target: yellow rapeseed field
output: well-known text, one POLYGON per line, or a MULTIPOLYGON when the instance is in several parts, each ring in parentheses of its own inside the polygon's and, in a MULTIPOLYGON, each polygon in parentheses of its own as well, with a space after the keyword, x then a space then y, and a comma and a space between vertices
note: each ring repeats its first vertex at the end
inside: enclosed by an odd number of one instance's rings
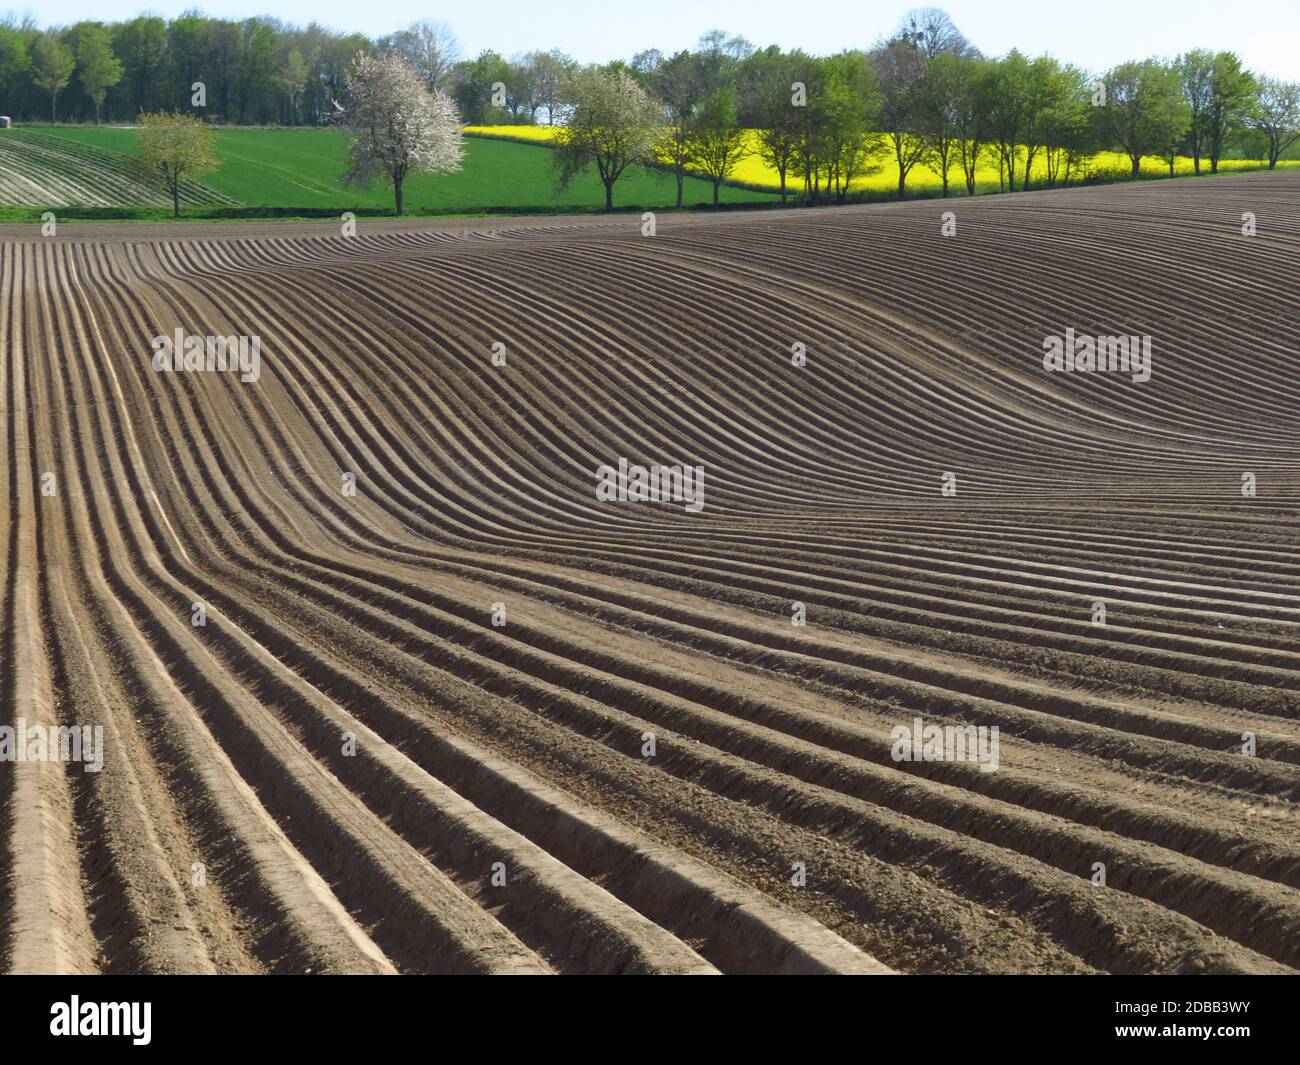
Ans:
MULTIPOLYGON (((749 135, 750 154, 741 159, 729 178, 731 182, 760 189, 779 190, 779 176, 757 153, 757 138, 752 130, 749 135)), ((851 187, 853 192, 874 191, 886 193, 897 189, 897 168, 891 151, 885 145, 872 158, 871 172, 856 178, 851 187)), ((463 130, 467 134, 513 140, 542 145, 553 139, 559 127, 506 125, 502 126, 468 126, 463 130)), ((1126 177, 1131 169, 1128 157, 1121 152, 1099 152, 1087 161, 1084 173, 1073 172, 1072 182, 1091 174, 1113 173, 1126 177)), ((917 191, 941 188, 941 176, 931 168, 918 164, 909 174, 908 189, 917 191)), ((977 187, 983 190, 999 186, 999 175, 996 156, 987 148, 977 173, 977 187)), ((1149 157, 1142 161, 1142 175, 1156 177, 1169 175, 1167 164, 1161 159, 1149 157)), ((1254 160, 1220 160, 1220 172, 1259 168, 1267 164, 1254 160)), ((1031 185, 1046 181, 1045 161, 1041 150, 1034 161, 1031 185)), ((1175 163, 1175 175, 1194 173, 1191 157, 1179 157, 1175 163)), ((962 172, 955 164, 949 176, 951 186, 963 187, 962 172)), ((1280 162, 1279 167, 1300 168, 1300 161, 1280 162)), ((799 181, 790 179, 790 191, 798 191, 799 181)))
POLYGON ((527 143, 547 143, 553 138, 559 127, 516 125, 506 125, 502 126, 465 126, 463 132, 472 135, 519 141, 527 143))

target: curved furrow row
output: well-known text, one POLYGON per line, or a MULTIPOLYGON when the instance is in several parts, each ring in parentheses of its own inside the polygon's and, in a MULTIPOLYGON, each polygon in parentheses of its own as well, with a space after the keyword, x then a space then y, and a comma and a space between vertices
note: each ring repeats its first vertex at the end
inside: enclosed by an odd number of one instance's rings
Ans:
POLYGON ((0 367, 4 377, 2 721, 102 728, 105 765, 97 774, 67 760, 0 760, 0 962, 6 970, 139 972, 1291 972, 1300 967, 1300 560, 1300 399, 1286 309, 1299 275, 1300 181, 1273 174, 957 200, 958 237, 940 235, 937 203, 661 219, 654 238, 629 218, 363 223, 354 238, 330 225, 121 231, 0 243, 0 367), (1043 371, 1041 341, 1065 331, 1151 335, 1152 378, 1043 371), (597 468, 624 460, 702 467, 702 504, 600 499, 597 468), (259 371, 155 372, 155 338, 256 336, 259 371), (980 733, 974 750, 898 753, 924 727, 980 733), (1259 238, 1238 236, 1241 211, 1258 212, 1259 238))

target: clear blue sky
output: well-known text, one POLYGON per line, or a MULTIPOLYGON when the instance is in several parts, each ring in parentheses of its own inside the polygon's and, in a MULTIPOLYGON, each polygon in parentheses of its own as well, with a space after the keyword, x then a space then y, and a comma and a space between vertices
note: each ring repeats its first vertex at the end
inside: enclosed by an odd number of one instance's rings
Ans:
MULTIPOLYGON (((702 32, 715 27, 741 34, 758 45, 799 46, 816 54, 869 44, 879 35, 890 33, 910 4, 905 0, 814 0, 806 4, 784 0, 489 0, 451 5, 418 0, 393 0, 373 5, 337 0, 147 0, 40 0, 35 10, 42 25, 65 24, 87 18, 116 19, 135 16, 143 9, 170 17, 194 5, 210 15, 235 18, 270 13, 285 21, 305 24, 313 19, 333 28, 381 35, 421 18, 441 19, 451 24, 469 55, 489 47, 508 55, 536 48, 558 47, 584 62, 627 57, 648 46, 668 51, 691 46, 702 32)), ((950 0, 942 4, 962 31, 986 54, 998 55, 1016 46, 1032 54, 1046 52, 1093 70, 1147 55, 1172 56, 1193 47, 1235 50, 1252 70, 1300 81, 1300 0, 950 0)))

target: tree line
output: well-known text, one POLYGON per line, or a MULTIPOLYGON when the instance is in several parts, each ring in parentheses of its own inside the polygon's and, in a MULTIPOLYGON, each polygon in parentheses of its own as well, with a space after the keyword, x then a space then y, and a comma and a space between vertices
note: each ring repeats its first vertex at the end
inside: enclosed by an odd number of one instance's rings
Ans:
POLYGON ((695 50, 666 55, 654 50, 582 74, 568 83, 566 125, 559 135, 557 167, 562 180, 593 167, 606 183, 608 206, 612 181, 637 159, 669 164, 677 175, 679 207, 684 173, 704 174, 718 190, 748 153, 757 154, 778 175, 784 200, 794 191, 806 203, 845 203, 856 179, 886 167, 895 172, 900 199, 917 165, 939 174, 944 197, 956 188, 973 196, 981 167, 996 167, 1003 190, 1063 185, 1088 176, 1087 161, 1101 150, 1117 150, 1128 157, 1130 177, 1137 178, 1143 158, 1158 157, 1174 172, 1178 156, 1191 156, 1195 172, 1216 172, 1230 151, 1267 159, 1271 168, 1300 136, 1300 85, 1251 74, 1233 52, 1194 50, 1172 60, 1143 59, 1096 74, 1048 56, 1030 57, 1016 50, 997 58, 983 56, 938 8, 910 11, 891 36, 869 48, 820 57, 773 47, 758 50, 742 38, 706 33, 695 50))
POLYGON ((939 8, 909 11, 893 34, 867 48, 818 57, 711 31, 690 51, 643 51, 628 61, 582 66, 558 50, 529 52, 509 59, 489 50, 465 59, 449 26, 427 20, 377 40, 258 17, 234 22, 190 12, 172 20, 146 15, 120 23, 87 22, 41 31, 28 19, 0 18, 0 110, 22 120, 135 122, 140 114, 184 111, 216 123, 290 125, 330 123, 348 101, 348 76, 357 55, 399 60, 468 124, 556 124, 555 167, 560 184, 593 169, 605 184, 608 207, 618 178, 631 166, 667 164, 676 175, 679 206, 687 171, 708 177, 717 193, 746 155, 756 153, 779 175, 782 197, 813 203, 846 202, 855 180, 887 164, 895 173, 901 198, 917 165, 939 174, 943 192, 975 193, 979 169, 996 166, 1003 189, 1061 185, 1084 177, 1086 161, 1102 148, 1125 152, 1136 178, 1143 157, 1162 157, 1172 172, 1180 154, 1213 173, 1231 152, 1277 161, 1300 136, 1300 85, 1251 74, 1232 52, 1195 50, 1171 60, 1143 58, 1100 73, 1014 50, 998 58, 983 56, 939 8))
POLYGON ((355 55, 397 55, 423 77, 429 88, 450 95, 467 122, 528 122, 559 119, 559 84, 578 64, 558 51, 529 53, 509 60, 489 50, 472 59, 464 59, 453 31, 444 23, 424 21, 376 40, 357 33, 338 33, 313 22, 303 29, 266 16, 233 21, 190 12, 171 20, 149 14, 118 23, 87 21, 41 31, 32 16, 0 15, 0 111, 20 121, 46 121, 133 123, 141 113, 192 110, 196 82, 203 85, 204 117, 215 123, 243 125, 321 125, 329 122, 346 90, 347 77, 355 55), (509 86, 494 104, 493 84, 509 86))

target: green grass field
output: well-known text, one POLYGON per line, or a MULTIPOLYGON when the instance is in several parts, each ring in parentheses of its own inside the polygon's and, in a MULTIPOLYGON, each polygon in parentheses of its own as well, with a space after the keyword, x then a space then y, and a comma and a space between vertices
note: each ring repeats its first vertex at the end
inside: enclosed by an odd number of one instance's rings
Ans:
MULTIPOLYGON (((345 171, 346 134, 332 130, 221 129, 216 132, 220 169, 199 179, 211 189, 240 202, 241 207, 196 207, 183 210, 184 218, 198 219, 322 217, 351 210, 362 216, 393 213, 392 188, 378 184, 368 189, 342 187, 337 177, 345 171)), ((596 211, 604 207, 603 187, 593 173, 579 180, 563 191, 556 191, 549 169, 550 153, 545 147, 467 136, 463 170, 450 175, 411 175, 404 188, 408 215, 465 214, 515 214, 596 211)), ((615 208, 665 209, 675 203, 675 184, 670 174, 632 169, 615 186, 615 208)), ((42 126, 31 129, 126 155, 136 153, 136 130, 123 128, 42 126)), ((64 218, 127 219, 162 219, 170 216, 164 208, 62 208, 64 218)), ((721 193, 724 204, 769 204, 778 198, 767 192, 726 186, 721 193)), ((691 178, 686 185, 687 206, 710 204, 713 190, 707 181, 691 178)), ((40 216, 37 209, 0 206, 0 220, 31 220, 40 216)))

